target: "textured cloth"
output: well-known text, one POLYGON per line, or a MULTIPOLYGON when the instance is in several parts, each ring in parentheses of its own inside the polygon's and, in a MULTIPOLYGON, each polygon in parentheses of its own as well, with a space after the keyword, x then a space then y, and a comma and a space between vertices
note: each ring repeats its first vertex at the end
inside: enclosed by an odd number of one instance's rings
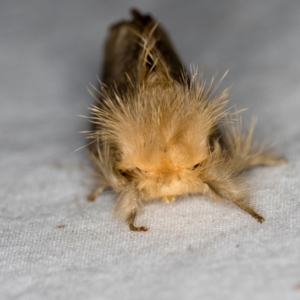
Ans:
POLYGON ((102 1, 96 0, 50 1, 28 0, 24 1, 2 1, 0 5, 0 201, 0 299, 131 299, 232 299, 266 299, 279 300, 300 299, 300 200, 299 196, 300 160, 300 58, 300 0, 208 1, 102 1), (276 142, 276 148, 289 160, 288 164, 276 167, 258 168, 248 173, 252 206, 266 218, 262 225, 230 203, 218 203, 205 196, 193 196, 167 205, 161 201, 147 205, 137 219, 135 224, 148 226, 150 231, 140 233, 130 232, 127 226, 111 218, 111 213, 117 197, 110 191, 104 193, 93 203, 87 202, 86 197, 93 186, 93 172, 84 150, 70 154, 86 143, 85 137, 77 132, 88 128, 88 121, 75 115, 88 115, 87 108, 93 101, 84 87, 90 82, 95 84, 103 52, 103 45, 108 26, 122 18, 128 18, 128 9, 135 6, 144 12, 151 12, 167 30, 185 64, 200 64, 208 81, 215 73, 220 79, 228 68, 229 73, 221 84, 220 89, 234 84, 230 91, 231 103, 239 109, 246 107, 245 119, 250 120, 252 115, 257 117, 257 136, 276 142))

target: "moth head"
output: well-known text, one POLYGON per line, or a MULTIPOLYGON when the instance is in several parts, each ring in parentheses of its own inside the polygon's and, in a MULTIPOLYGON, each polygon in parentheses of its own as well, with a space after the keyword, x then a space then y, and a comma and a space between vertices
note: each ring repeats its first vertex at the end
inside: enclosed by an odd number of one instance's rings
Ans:
POLYGON ((143 193, 145 198, 151 199, 160 197, 164 198, 173 197, 178 195, 196 192, 198 182, 201 186, 201 180, 199 176, 202 167, 206 162, 209 155, 207 145, 197 145, 189 143, 185 143, 181 140, 170 142, 164 145, 156 144, 151 151, 137 152, 132 157, 124 156, 122 161, 116 165, 125 176, 129 176, 130 179, 136 182, 137 189, 143 193))
POLYGON ((134 181, 138 190, 143 193, 145 198, 170 197, 183 194, 194 193, 203 191, 202 173, 207 169, 211 155, 210 138, 215 132, 218 123, 224 116, 225 95, 221 94, 217 97, 209 99, 209 92, 205 91, 204 87, 191 84, 185 86, 173 81, 166 84, 155 84, 151 83, 137 88, 134 94, 127 95, 125 100, 118 97, 112 101, 107 103, 107 107, 102 108, 101 115, 102 128, 100 133, 105 140, 109 142, 118 154, 115 163, 115 169, 130 181, 134 181), (105 111, 108 106, 110 111, 105 111))

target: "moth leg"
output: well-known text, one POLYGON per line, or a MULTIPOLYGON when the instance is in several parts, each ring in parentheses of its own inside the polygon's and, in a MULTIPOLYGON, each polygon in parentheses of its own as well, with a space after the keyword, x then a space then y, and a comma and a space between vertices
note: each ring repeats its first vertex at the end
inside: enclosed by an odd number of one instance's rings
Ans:
POLYGON ((90 201, 94 201, 98 195, 102 193, 103 191, 107 186, 103 185, 101 186, 100 186, 93 190, 88 196, 88 200, 90 201))
POLYGON ((137 212, 136 210, 133 210, 130 214, 128 218, 127 217, 127 222, 131 231, 147 231, 148 229, 148 228, 144 226, 138 227, 137 228, 134 224, 134 222, 137 212))
POLYGON ((248 205, 244 199, 240 198, 238 198, 227 190, 223 190, 223 192, 219 191, 211 185, 207 183, 205 184, 206 190, 207 191, 204 191, 217 200, 219 200, 223 198, 225 198, 232 202, 241 209, 248 213, 249 214, 259 222, 262 223, 264 222, 264 218, 260 215, 252 208, 248 205), (222 194, 226 194, 226 196, 224 195, 222 194))
POLYGON ((261 154, 261 155, 254 157, 249 163, 249 167, 261 166, 274 165, 279 165, 284 164, 288 161, 283 157, 275 157, 270 154, 261 154))
POLYGON ((259 222, 262 223, 266 220, 253 209, 247 204, 245 202, 243 199, 238 199, 240 200, 232 200, 233 203, 243 210, 249 214, 259 222))

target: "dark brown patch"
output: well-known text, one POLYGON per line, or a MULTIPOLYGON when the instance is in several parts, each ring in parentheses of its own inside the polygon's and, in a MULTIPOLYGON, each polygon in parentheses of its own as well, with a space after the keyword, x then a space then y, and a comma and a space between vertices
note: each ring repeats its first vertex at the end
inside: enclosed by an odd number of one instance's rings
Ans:
POLYGON ((61 229, 62 229, 66 227, 66 224, 59 224, 55 227, 61 229))

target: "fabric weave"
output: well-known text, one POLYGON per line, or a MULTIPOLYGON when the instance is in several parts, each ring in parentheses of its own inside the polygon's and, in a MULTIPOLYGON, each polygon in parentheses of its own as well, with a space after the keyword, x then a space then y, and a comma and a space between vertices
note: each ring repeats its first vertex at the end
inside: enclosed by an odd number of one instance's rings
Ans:
POLYGON ((0 138, 0 299, 20 299, 173 299, 262 299, 279 300, 300 299, 300 155, 300 124, 299 120, 300 102, 300 65, 299 54, 300 4, 299 0, 209 1, 73 1, 71 6, 68 1, 43 1, 30 0, 22 2, 2 2, 0 12, 0 66, 0 138), (221 84, 220 89, 235 83, 230 92, 232 105, 236 105, 238 109, 246 107, 245 120, 258 116, 257 137, 276 142, 276 148, 289 160, 288 164, 276 167, 259 168, 247 173, 253 207, 266 218, 262 225, 230 203, 217 203, 205 196, 195 196, 182 199, 168 205, 160 201, 147 205, 137 219, 135 224, 148 226, 150 231, 141 233, 130 232, 127 226, 110 218, 117 197, 111 191, 107 191, 92 203, 85 200, 93 185, 93 173, 84 150, 70 154, 86 143, 84 136, 77 133, 89 127, 86 120, 75 115, 88 115, 87 108, 93 101, 84 88, 89 82, 96 83, 104 39, 109 25, 123 18, 128 18, 128 9, 135 6, 145 12, 151 12, 166 28, 178 52, 186 64, 202 64, 205 78, 210 79, 218 70, 220 79, 228 68, 229 73, 221 84))

